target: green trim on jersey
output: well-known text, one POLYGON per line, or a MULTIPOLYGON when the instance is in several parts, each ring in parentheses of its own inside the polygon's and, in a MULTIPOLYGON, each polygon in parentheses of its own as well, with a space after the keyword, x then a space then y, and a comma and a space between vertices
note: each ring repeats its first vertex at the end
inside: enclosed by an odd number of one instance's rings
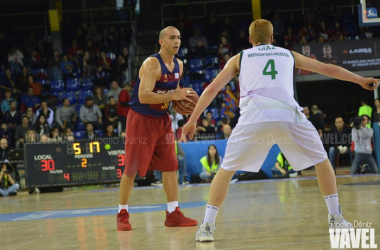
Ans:
POLYGON ((240 52, 239 66, 239 75, 240 73, 241 67, 241 63, 243 55, 243 51, 240 52))
POLYGON ((295 59, 293 54, 289 49, 289 51, 293 58, 294 62, 293 73, 293 78, 295 74, 295 59))

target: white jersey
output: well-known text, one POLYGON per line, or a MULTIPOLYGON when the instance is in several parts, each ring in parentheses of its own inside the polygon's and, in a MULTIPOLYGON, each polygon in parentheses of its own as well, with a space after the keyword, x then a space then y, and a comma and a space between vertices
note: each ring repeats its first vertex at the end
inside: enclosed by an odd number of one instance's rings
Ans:
POLYGON ((307 120, 305 116, 301 111, 303 110, 294 99, 293 80, 295 61, 292 53, 288 50, 274 46, 265 44, 241 51, 240 57, 240 73, 239 77, 240 91, 240 113, 239 124, 249 124, 265 122, 303 122, 307 120))

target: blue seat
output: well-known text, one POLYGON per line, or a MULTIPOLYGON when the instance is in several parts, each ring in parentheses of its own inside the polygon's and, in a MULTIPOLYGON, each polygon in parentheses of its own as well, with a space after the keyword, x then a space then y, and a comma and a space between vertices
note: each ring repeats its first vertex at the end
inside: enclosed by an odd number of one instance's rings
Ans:
POLYGON ((191 59, 189 63, 189 69, 191 72, 200 71, 198 70, 203 70, 203 63, 202 59, 191 59))
POLYGON ((95 130, 95 132, 99 137, 103 137, 103 131, 101 130, 95 130))
POLYGON ((82 81, 82 90, 92 90, 93 88, 93 83, 91 79, 87 78, 83 78, 82 81))
POLYGON ((76 123, 75 130, 78 131, 85 130, 85 128, 86 130, 85 125, 81 119, 78 119, 76 123))
POLYGON ((32 71, 32 74, 35 81, 38 82, 39 80, 43 80, 47 79, 48 75, 47 71, 45 71, 47 70, 42 68, 40 69, 36 69, 32 71))
POLYGON ((63 96, 61 97, 69 99, 70 103, 71 104, 75 104, 77 101, 76 94, 75 92, 67 91, 69 92, 64 92, 63 96))
POLYGON ((75 139, 83 139, 84 137, 85 131, 75 131, 74 134, 75 139))
POLYGON ((64 99, 63 98, 64 92, 62 91, 60 92, 52 90, 51 89, 50 94, 56 97, 60 100, 64 99))
POLYGON ((80 91, 78 95, 78 102, 79 104, 83 104, 85 102, 85 98, 88 96, 93 96, 93 94, 91 90, 83 90, 85 91, 80 91))
POLYGON ((184 59, 188 53, 188 48, 184 47, 185 48, 180 48, 177 54, 177 57, 181 59, 184 59))
POLYGON ((205 67, 210 68, 218 68, 219 64, 219 60, 217 56, 206 56, 205 61, 204 63, 205 67))
POLYGON ((188 86, 190 87, 200 96, 202 94, 203 90, 202 85, 197 83, 193 83, 188 86))
POLYGON ((103 93, 107 96, 109 89, 106 89, 106 87, 103 91, 103 93))
POLYGON ((78 91, 80 88, 80 84, 79 79, 75 78, 76 79, 67 79, 66 84, 66 90, 69 91, 78 91))
POLYGON ((64 90, 65 86, 64 82, 61 80, 51 80, 50 83, 50 85, 52 89, 52 91, 56 92, 60 92, 64 90))
POLYGON ((216 77, 218 74, 219 73, 217 69, 206 69, 205 72, 205 80, 206 82, 210 82, 212 78, 216 77))
POLYGON ((39 83, 43 86, 45 86, 49 85, 47 81, 43 79, 36 79, 35 82, 37 83, 39 83))
POLYGON ((80 110, 80 109, 82 105, 80 104, 76 104, 75 106, 75 110, 78 115, 80 110))

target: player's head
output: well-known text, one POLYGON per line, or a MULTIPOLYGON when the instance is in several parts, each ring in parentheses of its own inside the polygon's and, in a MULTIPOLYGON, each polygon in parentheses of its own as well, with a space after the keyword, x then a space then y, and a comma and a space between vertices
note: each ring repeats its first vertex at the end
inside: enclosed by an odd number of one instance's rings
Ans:
POLYGON ((310 51, 310 46, 309 45, 306 45, 302 46, 302 51, 303 55, 309 57, 310 55, 311 49, 310 51))
POLYGON ((251 44, 256 45, 264 43, 264 44, 268 44, 272 43, 273 39, 273 25, 268 20, 262 19, 258 19, 254 21, 250 24, 249 31, 250 37, 249 39, 251 44))
POLYGON ((168 26, 160 31, 159 37, 159 41, 161 48, 170 53, 177 54, 178 52, 179 47, 181 43, 181 37, 180 33, 178 29, 172 26, 168 26))
POLYGON ((6 138, 2 138, 0 141, 0 145, 2 149, 6 149, 8 146, 8 142, 6 138))
POLYGON ((331 45, 327 44, 323 46, 323 53, 326 58, 326 56, 330 57, 332 52, 331 45))

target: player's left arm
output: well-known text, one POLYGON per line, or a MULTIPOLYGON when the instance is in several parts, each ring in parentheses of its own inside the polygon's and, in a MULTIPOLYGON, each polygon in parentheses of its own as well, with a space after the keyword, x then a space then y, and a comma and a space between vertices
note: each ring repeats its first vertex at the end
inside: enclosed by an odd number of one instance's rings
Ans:
POLYGON ((196 129, 196 123, 198 119, 202 113, 209 105, 223 87, 239 72, 239 68, 240 54, 237 54, 229 60, 223 69, 216 77, 214 81, 205 89, 200 98, 187 124, 184 126, 181 138, 181 141, 187 142, 186 136, 189 132, 192 140, 196 129))

